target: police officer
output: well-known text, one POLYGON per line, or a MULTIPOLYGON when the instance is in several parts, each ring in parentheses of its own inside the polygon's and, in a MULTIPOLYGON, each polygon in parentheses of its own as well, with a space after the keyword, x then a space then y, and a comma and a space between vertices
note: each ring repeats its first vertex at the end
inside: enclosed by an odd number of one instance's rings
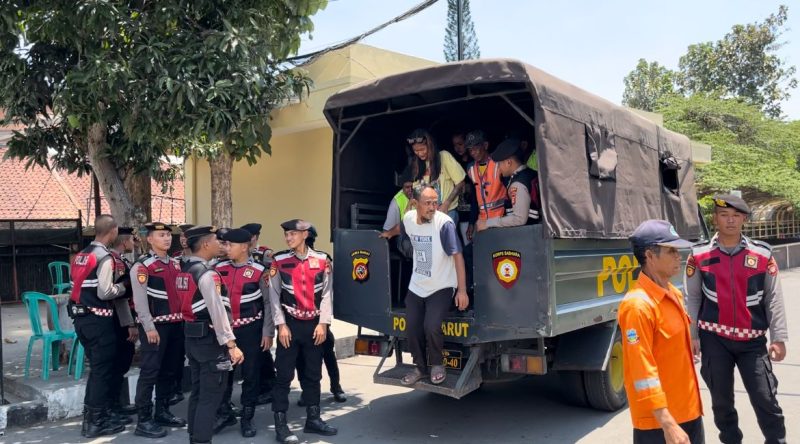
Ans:
MULTIPOLYGON (((267 404, 272 402, 272 392, 276 378, 274 361, 271 350, 268 349, 262 352, 261 361, 262 359, 259 382, 259 394, 257 400, 257 405, 267 404)), ((259 246, 258 241, 262 225, 257 223, 249 223, 242 226, 241 228, 248 231, 251 236, 250 249, 251 255, 255 261, 260 263, 268 267, 272 260, 272 250, 266 247, 259 246)))
POLYGON ((126 289, 125 297, 114 299, 114 319, 116 331, 116 346, 117 356, 114 362, 113 374, 109 389, 111 397, 110 402, 112 415, 118 418, 118 422, 129 424, 133 422, 129 417, 137 412, 135 405, 121 405, 121 396, 124 376, 130 368, 135 350, 135 343, 138 339, 138 334, 131 308, 132 304, 130 274, 131 264, 126 255, 134 251, 134 242, 133 227, 119 227, 117 237, 109 250, 114 257, 116 281, 123 283, 126 289))
POLYGON ((275 254, 270 269, 270 299, 275 323, 278 328, 278 341, 276 357, 277 380, 273 393, 274 399, 272 404, 277 440, 282 443, 295 443, 300 442, 287 425, 286 412, 289 405, 288 396, 298 357, 302 355, 305 365, 304 376, 299 378, 307 414, 304 432, 329 436, 337 434, 337 429, 326 424, 320 417, 320 392, 322 349, 332 317, 331 265, 326 255, 309 248, 305 242, 311 225, 306 221, 295 219, 282 223, 286 242, 290 249, 275 254))
MULTIPOLYGON (((347 399, 341 386, 340 379, 340 373, 337 359, 334 348, 335 344, 335 338, 329 325, 325 341, 322 345, 323 351, 323 359, 330 381, 330 390, 333 395, 334 401, 341 403, 346 402, 347 399)), ((306 239, 306 244, 310 249, 314 249, 315 241, 318 235, 313 224, 308 231, 308 236, 306 239)), ((297 365, 297 373, 299 378, 302 378, 305 373, 304 368, 304 360, 302 356, 298 356, 297 365)), ((329 262, 332 263, 332 259, 329 254, 319 251, 321 253, 325 254, 329 262)), ((305 407, 302 397, 298 402, 298 406, 305 407)))
POLYGON ((634 286, 626 295, 619 307, 618 320, 623 336, 623 376, 634 428, 633 437, 634 443, 704 443, 701 402, 690 342, 690 328, 681 292, 669 282, 671 278, 680 273, 681 257, 678 249, 691 247, 691 243, 680 238, 670 223, 662 220, 649 220, 642 223, 630 238, 635 256, 641 265, 641 270, 634 286))
POLYGON ((191 251, 188 247, 186 241, 186 231, 190 229, 196 225, 190 224, 182 224, 178 226, 180 232, 179 239, 181 250, 176 251, 173 257, 180 260, 191 255, 191 251))
POLYGON ((179 261, 167 255, 172 239, 171 228, 160 222, 145 224, 150 251, 137 260, 130 272, 135 310, 137 314, 141 340, 141 359, 135 399, 139 420, 134 434, 149 438, 160 438, 168 433, 162 426, 185 427, 186 421, 173 415, 169 409, 169 400, 173 393, 177 374, 182 371, 184 358, 181 303, 174 286, 175 279, 179 271, 179 261), (155 386, 155 414, 153 414, 152 401, 155 386))
POLYGON ((686 272, 687 303, 695 334, 694 348, 701 353, 701 374, 710 390, 715 423, 719 431, 719 440, 724 443, 742 443, 743 435, 738 426, 738 415, 734 405, 734 366, 738 368, 766 443, 784 443, 786 436, 783 412, 776 398, 777 382, 770 361, 781 362, 786 355, 785 342, 788 338, 786 318, 777 265, 769 245, 742 235, 742 227, 750 211, 743 199, 734 195, 721 195, 714 198, 713 221, 718 231, 708 244, 695 247, 687 261, 686 272), (769 330, 769 346, 766 336, 769 330))
POLYGON ((113 316, 114 312, 112 300, 124 296, 126 291, 124 283, 116 283, 115 271, 119 266, 107 248, 118 236, 118 225, 111 215, 100 215, 95 220, 95 238, 93 242, 74 257, 71 267, 71 279, 73 283, 69 305, 69 313, 73 320, 75 330, 89 360, 90 367, 84 400, 84 414, 81 433, 84 437, 91 438, 118 433, 124 430, 124 425, 111 420, 109 413, 110 390, 114 372, 114 362, 116 358, 116 329, 113 316))
MULTIPOLYGON (((241 432, 243 437, 252 437, 256 435, 256 429, 252 423, 259 391, 260 370, 263 352, 271 348, 275 332, 268 291, 268 275, 266 267, 250 258, 250 249, 251 233, 243 229, 232 229, 225 234, 224 240, 228 242, 228 260, 217 264, 215 268, 220 275, 230 301, 233 330, 245 358, 242 368, 243 380, 241 398, 242 411, 241 432)), ((227 389, 221 406, 222 412, 218 416, 218 426, 227 426, 233 416, 229 408, 233 384, 232 376, 228 381, 227 389)))
POLYGON ((188 430, 191 443, 210 443, 212 438, 216 412, 222 400, 232 366, 244 362, 244 356, 237 346, 226 307, 230 303, 224 295, 221 276, 207 263, 219 253, 220 243, 216 235, 216 226, 197 226, 187 231, 187 243, 193 254, 181 266, 181 271, 174 282, 182 303, 186 349, 191 371, 192 387, 188 408, 188 430))

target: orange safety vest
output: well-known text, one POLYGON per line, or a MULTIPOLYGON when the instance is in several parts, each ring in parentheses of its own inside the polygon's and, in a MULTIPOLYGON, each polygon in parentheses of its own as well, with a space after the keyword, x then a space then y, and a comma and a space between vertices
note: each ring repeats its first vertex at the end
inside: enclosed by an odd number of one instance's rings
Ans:
POLYGON ((506 186, 503 184, 502 179, 497 163, 489 158, 483 175, 480 174, 478 162, 474 162, 469 169, 469 176, 475 187, 476 196, 479 207, 479 219, 484 220, 494 218, 504 217, 505 211, 505 202, 507 193, 506 186))
POLYGON ((689 317, 685 309, 682 292, 670 284, 668 289, 662 288, 643 273, 639 274, 636 284, 626 295, 619 307, 618 316, 619 325, 623 335, 622 342, 624 382, 634 428, 644 430, 659 429, 660 425, 653 415, 653 410, 666 407, 678 424, 698 419, 702 414, 702 406, 692 353, 689 317))

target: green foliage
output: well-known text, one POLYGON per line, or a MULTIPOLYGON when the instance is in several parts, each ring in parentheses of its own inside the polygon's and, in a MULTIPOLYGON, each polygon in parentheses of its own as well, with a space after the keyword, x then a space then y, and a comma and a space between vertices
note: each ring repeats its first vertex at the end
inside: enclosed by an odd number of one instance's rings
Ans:
MULTIPOLYGON (((446 28, 444 48, 444 55, 447 62, 458 61, 458 0, 448 0, 447 24, 446 28)), ((462 7, 463 11, 462 20, 463 50, 464 60, 480 59, 480 51, 477 38, 471 17, 469 0, 462 0, 462 7)))
POLYGON ((640 59, 635 69, 624 78, 625 88, 622 103, 626 106, 647 111, 654 111, 662 99, 669 95, 673 94, 673 72, 656 62, 649 63, 644 59, 640 59))
POLYGON ((793 77, 796 71, 795 66, 789 66, 775 54, 785 43, 779 41, 786 24, 788 8, 782 4, 776 14, 772 14, 763 21, 744 25, 735 25, 730 32, 717 42, 706 42, 689 46, 687 53, 680 60, 680 74, 676 77, 681 91, 688 95, 696 93, 714 94, 719 97, 729 98, 734 97, 746 99, 748 103, 758 106, 770 116, 778 118, 782 115, 780 103, 790 96, 789 90, 797 86, 797 79, 793 77))
POLYGON ((738 189, 749 194, 766 194, 783 198, 800 206, 800 172, 797 167, 800 156, 800 121, 785 122, 767 117, 757 106, 732 99, 721 99, 709 96, 697 95, 691 97, 671 96, 656 110, 664 115, 665 127, 686 135, 692 139, 712 146, 712 162, 698 168, 698 187, 701 195, 738 189))
POLYGON ((279 61, 299 49, 301 35, 314 29, 309 17, 326 5, 326 0, 196 0, 189 2, 178 0, 145 1, 99 0, 75 3, 54 0, 16 1, 0 9, 0 106, 6 110, 6 121, 27 124, 29 129, 11 139, 9 155, 45 164, 49 148, 55 151, 58 165, 75 171, 87 168, 86 137, 89 126, 100 122, 108 128, 107 155, 119 169, 150 170, 158 177, 170 177, 157 166, 165 154, 188 154, 183 146, 203 146, 224 141, 234 158, 255 162, 262 152, 270 152, 269 114, 272 109, 306 90, 310 82, 299 72, 286 69, 279 61), (201 140, 203 144, 188 143, 201 140))

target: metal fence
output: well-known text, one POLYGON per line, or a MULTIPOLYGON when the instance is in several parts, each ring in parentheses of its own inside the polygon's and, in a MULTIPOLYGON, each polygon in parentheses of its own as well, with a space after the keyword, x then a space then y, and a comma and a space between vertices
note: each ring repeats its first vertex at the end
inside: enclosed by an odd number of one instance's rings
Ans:
POLYGON ((71 254, 77 251, 82 243, 81 236, 82 225, 80 215, 75 219, 40 219, 18 220, 0 219, 0 301, 5 302, 21 301, 21 294, 26 291, 38 291, 46 294, 50 293, 51 281, 47 265, 51 262, 60 261, 69 263, 71 254))

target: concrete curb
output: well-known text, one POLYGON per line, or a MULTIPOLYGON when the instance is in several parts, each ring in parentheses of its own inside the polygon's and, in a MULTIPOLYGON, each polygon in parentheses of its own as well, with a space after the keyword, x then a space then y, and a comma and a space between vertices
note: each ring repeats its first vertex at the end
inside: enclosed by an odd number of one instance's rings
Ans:
MULTIPOLYGON (((0 437, 6 428, 21 428, 28 427, 49 421, 57 421, 82 416, 86 379, 76 380, 69 377, 65 383, 53 383, 47 384, 43 387, 29 383, 23 378, 4 377, 5 391, 18 398, 27 400, 0 406, 0 437)), ((337 359, 344 359, 354 356, 354 347, 356 336, 336 338, 334 347, 337 359)), ((134 368, 126 377, 124 382, 128 388, 129 400, 134 398, 136 383, 138 379, 138 368, 134 368)), ((190 379, 187 374, 183 380, 185 390, 188 386, 190 379)))

